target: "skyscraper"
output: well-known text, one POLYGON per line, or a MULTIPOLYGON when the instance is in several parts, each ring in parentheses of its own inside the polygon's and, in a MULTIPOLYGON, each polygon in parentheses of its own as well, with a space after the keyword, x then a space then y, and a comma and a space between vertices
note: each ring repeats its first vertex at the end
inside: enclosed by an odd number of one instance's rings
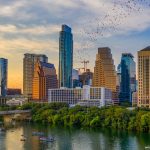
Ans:
POLYGON ((120 92, 119 97, 121 102, 126 102, 124 101, 132 102, 132 93, 136 91, 136 73, 135 62, 133 58, 134 58, 132 54, 130 53, 123 53, 122 55, 121 62, 119 66, 120 66, 121 76, 120 88, 120 92))
POLYGON ((33 90, 32 99, 34 100, 47 101, 48 99, 48 89, 53 89, 58 88, 58 82, 56 72, 56 70, 53 64, 42 62, 38 60, 35 65, 34 69, 33 86, 33 90))
POLYGON ((34 70, 35 62, 36 64, 37 60, 40 60, 42 62, 46 62, 44 63, 48 62, 48 57, 46 55, 38 54, 32 54, 26 53, 25 55, 24 53, 23 66, 23 94, 29 98, 32 98, 32 85, 34 70))
POLYGON ((7 79, 8 75, 7 74, 8 64, 8 60, 4 58, 0 58, 0 96, 6 96, 7 94, 7 79))
POLYGON ((106 47, 101 47, 103 48, 98 48, 98 54, 96 55, 96 59, 95 63, 93 79, 93 86, 98 87, 104 87, 109 89, 113 91, 116 91, 116 73, 114 63, 114 59, 113 61, 112 56, 110 48, 106 47))
POLYGON ((119 64, 117 68, 117 89, 118 93, 120 93, 120 89, 121 81, 121 65, 119 64))
POLYGON ((72 86, 72 77, 73 61, 73 36, 71 32, 71 28, 66 25, 62 25, 62 31, 60 31, 59 40, 59 86, 62 87, 66 87, 71 88, 72 86))
POLYGON ((148 47, 147 47, 142 50, 138 51, 138 106, 141 107, 149 107, 150 109, 150 46, 148 47))

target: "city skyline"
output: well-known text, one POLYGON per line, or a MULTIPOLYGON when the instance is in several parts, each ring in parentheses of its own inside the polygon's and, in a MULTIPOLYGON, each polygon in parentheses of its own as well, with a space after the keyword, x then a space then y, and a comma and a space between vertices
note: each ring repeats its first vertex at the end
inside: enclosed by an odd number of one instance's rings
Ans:
POLYGON ((93 2, 82 0, 74 2, 73 0, 67 0, 66 4, 61 0, 53 2, 47 0, 35 2, 19 1, 14 0, 13 2, 9 0, 7 2, 2 0, 0 6, 1 10, 0 31, 1 33, 0 56, 9 59, 8 70, 8 87, 22 88, 23 82, 23 55, 26 53, 46 54, 49 58, 49 62, 55 64, 57 71, 58 71, 59 32, 62 24, 67 24, 73 29, 74 41, 74 68, 80 67, 82 59, 89 59, 90 61, 89 67, 93 72, 94 64, 94 60, 97 49, 99 47, 107 46, 111 48, 116 67, 120 63, 121 53, 130 52, 135 56, 135 60, 137 61, 137 51, 149 46, 150 28, 150 23, 149 16, 150 10, 148 4, 144 2, 132 7, 132 9, 126 8, 125 2, 119 3, 114 6, 114 3, 110 0, 106 2, 103 0, 100 2, 96 0, 93 2), (123 10, 129 9, 129 15, 125 14, 121 15, 119 10, 123 11, 123 10), (97 29, 104 33, 95 34, 97 29), (113 24, 110 29, 110 21, 113 24), (120 8, 118 10, 116 13, 116 8, 120 8), (105 29, 101 30, 103 26, 105 29), (102 23, 101 20, 105 20, 102 23), (115 24, 117 28, 114 28, 115 24))

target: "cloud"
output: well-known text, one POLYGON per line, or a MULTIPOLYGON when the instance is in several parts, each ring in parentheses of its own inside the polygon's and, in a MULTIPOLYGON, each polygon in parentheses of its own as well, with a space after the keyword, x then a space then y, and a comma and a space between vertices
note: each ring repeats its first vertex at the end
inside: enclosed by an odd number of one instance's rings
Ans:
POLYGON ((17 34, 24 34, 37 35, 48 34, 52 34, 56 33, 55 34, 59 32, 60 27, 59 27, 56 25, 42 25, 38 26, 38 25, 29 26, 25 26, 18 24, 20 25, 16 26, 11 24, 8 24, 4 25, 0 25, 0 33, 4 33, 6 34, 10 33, 17 34))
POLYGON ((16 54, 20 53, 21 50, 21 53, 30 52, 28 51, 33 51, 37 53, 37 52, 41 53, 40 52, 45 50, 56 51, 57 53, 58 49, 58 45, 56 41, 49 40, 45 41, 41 41, 33 40, 32 41, 27 39, 18 39, 8 40, 0 38, 0 49, 3 51, 0 51, 0 54, 3 55, 3 53, 8 52, 11 57, 12 53, 16 53, 16 54))
POLYGON ((11 17, 15 15, 18 11, 18 9, 23 7, 26 6, 27 2, 22 0, 23 1, 14 1, 16 0, 12 1, 8 0, 6 4, 3 0, 0 4, 0 9, 1 11, 0 16, 7 17, 11 17))
MULTIPOLYGON (((133 48, 134 50, 137 48, 136 46, 132 47, 128 42, 122 43, 121 40, 120 36, 123 37, 122 41, 125 41, 125 38, 131 35, 143 32, 150 29, 150 22, 149 18, 150 14, 150 10, 146 2, 141 3, 137 0, 132 0, 130 4, 128 4, 128 0, 93 0, 95 1, 87 0, 31 0, 33 1, 25 0, 6 0, 0 0, 0 11, 1 9, 0 18, 0 55, 9 59, 11 63, 10 72, 10 74, 14 73, 15 64, 17 61, 22 62, 23 54, 27 52, 42 53, 46 53, 50 59, 50 61, 55 63, 58 69, 58 64, 59 32, 61 28, 61 24, 67 24, 72 27, 74 38, 74 61, 79 62, 83 59, 90 59, 90 67, 93 68, 96 52, 97 54, 97 48, 101 46, 111 46, 116 54, 121 53, 120 49, 125 45, 128 49, 133 48), (136 2, 135 6, 132 2, 136 2), (119 45, 120 42, 123 45, 119 45)), ((22 71, 21 63, 17 69, 20 68, 20 75, 22 71)), ((76 66, 81 65, 78 63, 73 64, 76 66)), ((15 76, 12 76, 14 77, 11 77, 14 81, 15 76)), ((117 59, 120 58, 118 54, 117 59)), ((143 41, 144 44, 144 38, 143 41)))

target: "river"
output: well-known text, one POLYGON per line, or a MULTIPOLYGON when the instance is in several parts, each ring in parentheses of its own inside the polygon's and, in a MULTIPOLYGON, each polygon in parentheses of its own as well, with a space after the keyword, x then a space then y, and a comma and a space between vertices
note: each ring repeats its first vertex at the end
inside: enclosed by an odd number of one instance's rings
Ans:
POLYGON ((21 125, 19 124, 18 124, 7 127, 6 132, 0 132, 0 150, 144 150, 146 146, 150 146, 150 134, 146 133, 131 133, 123 131, 118 131, 107 129, 92 130, 92 129, 88 130, 84 129, 75 129, 50 127, 41 125, 25 124, 21 125), (32 132, 34 132, 35 131, 39 131, 44 132, 46 136, 54 136, 55 140, 54 142, 41 142, 37 136, 32 136, 32 132), (23 137, 20 135, 26 135, 24 136, 28 139, 25 141, 21 141, 19 140, 23 137))

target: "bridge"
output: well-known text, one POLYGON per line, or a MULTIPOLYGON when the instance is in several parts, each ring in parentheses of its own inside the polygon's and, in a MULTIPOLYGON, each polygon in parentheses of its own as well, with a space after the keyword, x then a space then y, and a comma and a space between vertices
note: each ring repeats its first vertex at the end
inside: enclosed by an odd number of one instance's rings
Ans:
POLYGON ((8 111, 0 111, 0 116, 3 116, 4 120, 4 122, 11 122, 13 120, 28 120, 26 119, 31 120, 31 110, 10 110, 8 111))
POLYGON ((7 115, 15 114, 19 114, 30 113, 32 111, 30 110, 11 110, 9 111, 0 111, 0 116, 7 115))

